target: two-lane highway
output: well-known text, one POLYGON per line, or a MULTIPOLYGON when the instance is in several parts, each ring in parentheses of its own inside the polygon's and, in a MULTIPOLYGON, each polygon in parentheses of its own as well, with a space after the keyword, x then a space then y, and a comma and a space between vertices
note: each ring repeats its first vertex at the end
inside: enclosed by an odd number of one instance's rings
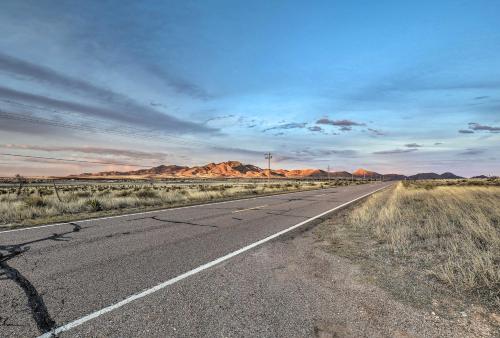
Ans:
MULTIPOLYGON (((391 184, 378 182, 370 184, 292 193, 157 211, 34 228, 0 232, 0 300, 0 337, 22 337, 37 336, 46 332, 63 332, 70 337, 73 327, 84 325, 110 312, 120 312, 122 307, 134 306, 134 300, 150 297, 157 292, 164 292, 172 284, 181 280, 189 284, 191 275, 200 273, 219 263, 260 245, 294 226, 300 227, 315 217, 320 217, 335 208, 362 197, 391 184)), ((122 328, 122 336, 127 334, 126 328, 122 328)), ((173 308, 169 316, 177 315, 173 308)), ((214 303, 218 299, 214 293, 214 303)))

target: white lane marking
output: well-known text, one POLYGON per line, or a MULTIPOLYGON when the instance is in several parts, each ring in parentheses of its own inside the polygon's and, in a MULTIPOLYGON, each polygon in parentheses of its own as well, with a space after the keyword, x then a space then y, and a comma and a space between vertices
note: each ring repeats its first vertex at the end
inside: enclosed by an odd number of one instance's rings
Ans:
POLYGON ((235 211, 231 212, 233 213, 237 213, 247 211, 253 210, 257 210, 264 207, 268 206, 268 204, 263 205, 259 206, 243 209, 239 209, 235 211))
MULTIPOLYGON (((205 203, 181 207, 167 208, 148 211, 142 212, 117 215, 104 217, 79 220, 36 226, 31 227, 0 231, 0 235, 5 233, 22 231, 33 230, 50 227, 63 225, 67 225, 71 222, 72 223, 82 223, 124 217, 142 215, 161 212, 191 208, 206 206, 215 205, 245 201, 271 197, 290 194, 294 194, 308 192, 320 189, 312 189, 301 191, 280 193, 263 196, 236 199, 225 201, 209 203, 205 203)), ((335 188, 326 188, 329 189, 336 189, 335 188)))
POLYGON ((145 297, 193 275, 210 268, 233 257, 245 252, 280 236, 297 228, 305 224, 317 219, 354 202, 390 186, 388 185, 358 197, 350 201, 317 215, 274 234, 214 260, 157 285, 151 288, 135 294, 115 304, 108 306, 57 328, 38 337, 39 338, 50 338, 61 333, 69 330, 109 312, 117 309, 125 305, 134 301, 145 297))

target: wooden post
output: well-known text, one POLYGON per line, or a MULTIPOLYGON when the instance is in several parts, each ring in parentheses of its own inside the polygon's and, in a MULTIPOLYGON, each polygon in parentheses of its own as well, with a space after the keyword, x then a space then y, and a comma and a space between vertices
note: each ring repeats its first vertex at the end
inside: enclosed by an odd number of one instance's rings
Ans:
POLYGON ((62 201, 58 192, 57 185, 56 187, 55 180, 53 180, 53 186, 57 197, 59 201, 59 202, 63 202, 62 201))

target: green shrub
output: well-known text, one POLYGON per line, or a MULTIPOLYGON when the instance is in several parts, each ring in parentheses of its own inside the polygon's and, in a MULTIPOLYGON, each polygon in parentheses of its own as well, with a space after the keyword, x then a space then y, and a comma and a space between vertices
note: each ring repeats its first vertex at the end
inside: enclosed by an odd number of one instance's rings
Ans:
POLYGON ((86 205, 90 211, 99 211, 103 210, 103 207, 101 202, 97 199, 90 199, 86 201, 86 205))

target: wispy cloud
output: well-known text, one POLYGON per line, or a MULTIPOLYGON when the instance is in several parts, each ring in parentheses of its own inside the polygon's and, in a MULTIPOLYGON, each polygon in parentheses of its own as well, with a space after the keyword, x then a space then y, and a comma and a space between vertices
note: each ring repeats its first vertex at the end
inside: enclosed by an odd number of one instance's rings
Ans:
POLYGON ((0 146, 1 148, 23 150, 50 152, 72 152, 88 154, 92 154, 125 157, 138 160, 147 159, 164 160, 170 155, 162 152, 148 152, 126 149, 99 147, 80 147, 58 146, 45 146, 22 144, 4 144, 0 146))
POLYGON ((330 125, 342 127, 362 126, 366 125, 364 123, 360 123, 350 120, 346 119, 338 120, 332 120, 328 118, 322 118, 316 121, 317 124, 330 125))
POLYGON ((263 158, 264 156, 265 151, 263 149, 262 151, 258 150, 248 149, 235 147, 230 147, 214 146, 209 149, 219 152, 232 154, 243 155, 258 156, 263 158))
POLYGON ((469 128, 476 131, 488 131, 493 133, 497 133, 500 132, 500 127, 486 125, 482 125, 478 123, 471 122, 470 124, 469 122, 469 128))
POLYGON ((318 126, 313 126, 306 128, 310 131, 315 132, 324 132, 323 128, 322 128, 318 126))
POLYGON ((27 119, 23 118, 17 119, 13 119, 11 114, 5 115, 1 109, 0 111, 0 130, 7 132, 13 132, 21 134, 36 135, 50 135, 51 137, 58 136, 70 136, 74 131, 70 129, 60 128, 53 125, 43 124, 35 122, 29 122, 29 114, 27 119))
POLYGON ((331 160, 330 157, 333 156, 343 158, 354 158, 359 156, 358 152, 354 150, 348 149, 312 149, 306 148, 278 154, 274 158, 275 162, 283 162, 288 161, 301 162, 322 161, 326 161, 331 160))
POLYGON ((468 156, 473 156, 483 154, 485 151, 482 149, 466 149, 466 150, 460 153, 459 154, 459 155, 468 156))
POLYGON ((395 154, 401 154, 414 152, 418 150, 417 148, 411 148, 409 149, 396 149, 381 151, 374 152, 372 153, 378 155, 395 154))
POLYGON ((0 87, 0 97, 14 101, 33 104, 63 112, 69 111, 81 114, 84 116, 89 116, 131 124, 135 126, 151 128, 152 129, 179 133, 186 132, 214 132, 216 129, 209 128, 196 123, 180 120, 176 118, 147 108, 138 110, 133 110, 133 106, 127 108, 125 104, 123 110, 116 106, 112 109, 75 102, 51 98, 46 96, 38 95, 19 91, 4 87, 0 87))
POLYGON ((53 109, 69 110, 83 114, 130 123, 135 125, 175 132, 209 132, 214 130, 196 123, 184 121, 156 110, 151 106, 138 103, 129 97, 105 88, 100 87, 88 82, 62 74, 54 70, 0 53, 0 70, 5 73, 9 73, 19 77, 56 87, 66 91, 74 92, 84 97, 99 101, 100 103, 105 104, 108 108, 101 107, 51 98, 46 96, 23 92, 0 86, 0 96, 9 99, 38 104, 53 109))
POLYGON ((419 148, 424 146, 416 143, 408 143, 410 144, 405 144, 405 147, 410 148, 419 148))
POLYGON ((367 128, 367 131, 371 134, 369 135, 376 136, 384 136, 387 135, 383 132, 377 129, 369 128, 367 128))
POLYGON ((155 76, 161 80, 168 86, 174 89, 177 93, 189 96, 198 99, 204 100, 208 100, 214 98, 214 96, 207 92, 204 88, 189 81, 180 77, 171 74, 163 68, 159 66, 155 65, 149 65, 145 67, 150 71, 153 76, 155 76))
POLYGON ((466 134, 473 134, 474 132, 474 131, 467 129, 462 129, 458 130, 459 133, 466 134))
POLYGON ((301 150, 296 150, 291 153, 299 157, 304 157, 311 158, 309 157, 319 158, 332 155, 335 155, 343 157, 354 157, 358 155, 357 151, 349 149, 299 149, 301 150))
POLYGON ((228 119, 234 118, 236 116, 232 114, 228 114, 230 115, 215 116, 208 119, 203 122, 206 124, 215 121, 223 120, 228 119))
MULTIPOLYGON (((348 98, 352 100, 376 101, 385 100, 401 94, 417 93, 429 91, 482 90, 496 90, 500 88, 500 81, 496 79, 489 80, 479 79, 471 79, 459 81, 453 80, 443 79, 433 75, 426 66, 421 65, 412 69, 402 69, 378 79, 371 84, 366 85, 348 98)), ((479 96, 482 99, 488 98, 484 96, 479 96)))
POLYGON ((272 127, 264 129, 263 132, 269 131, 272 130, 281 130, 298 129, 305 128, 307 124, 308 123, 297 123, 293 122, 291 123, 287 123, 272 127))

